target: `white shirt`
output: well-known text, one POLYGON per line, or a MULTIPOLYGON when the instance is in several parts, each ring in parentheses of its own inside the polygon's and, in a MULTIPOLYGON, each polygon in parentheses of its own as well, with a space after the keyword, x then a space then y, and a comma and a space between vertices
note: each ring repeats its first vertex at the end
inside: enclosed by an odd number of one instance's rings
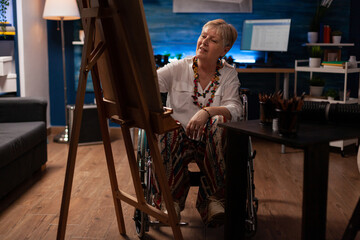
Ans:
MULTIPOLYGON (((179 121, 184 128, 195 113, 200 110, 200 107, 194 104, 192 96, 194 95, 194 72, 192 68, 193 64, 193 58, 187 58, 167 64, 157 71, 159 83, 160 92, 168 92, 167 102, 167 106, 172 108, 174 112, 172 116, 174 119, 179 121)), ((240 84, 236 70, 223 60, 224 66, 219 71, 220 75, 219 80, 219 84, 210 107, 215 106, 222 106, 228 109, 232 117, 231 121, 239 121, 242 107, 238 91, 240 84)), ((206 106, 211 95, 209 91, 204 99, 202 96, 198 97, 198 102, 206 106)), ((198 84, 198 91, 201 95, 204 91, 200 84, 198 84)), ((205 88, 205 91, 211 83, 205 88)))

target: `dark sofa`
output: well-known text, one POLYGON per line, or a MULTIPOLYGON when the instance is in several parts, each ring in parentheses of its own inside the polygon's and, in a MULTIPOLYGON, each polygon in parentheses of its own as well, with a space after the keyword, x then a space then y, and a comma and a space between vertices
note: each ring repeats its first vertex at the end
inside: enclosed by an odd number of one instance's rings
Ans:
POLYGON ((25 180, 29 178, 47 162, 47 138, 46 111, 47 103, 44 99, 32 98, 8 97, 4 98, 0 98, 0 200, 18 186, 25 180))

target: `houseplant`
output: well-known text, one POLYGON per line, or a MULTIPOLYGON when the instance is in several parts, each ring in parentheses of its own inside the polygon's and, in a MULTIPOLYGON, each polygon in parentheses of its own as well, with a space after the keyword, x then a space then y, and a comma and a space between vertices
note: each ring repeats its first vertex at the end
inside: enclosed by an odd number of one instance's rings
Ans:
POLYGON ((331 36, 332 34, 332 42, 335 44, 339 44, 341 42, 342 32, 338 30, 334 30, 336 31, 332 31, 331 36))
POLYGON ((323 51, 321 47, 319 46, 313 46, 310 48, 309 57, 309 67, 320 67, 321 60, 322 54, 323 56, 323 51))
POLYGON ((337 91, 334 89, 329 89, 325 92, 325 96, 329 99, 327 100, 334 100, 339 98, 339 96, 338 91, 337 91))
POLYGON ((317 97, 321 96, 324 88, 325 82, 326 81, 322 78, 318 76, 312 76, 312 77, 309 82, 310 86, 310 95, 316 97, 317 97))
POLYGON ((310 25, 309 32, 307 34, 307 39, 309 43, 316 43, 318 41, 319 29, 319 24, 317 18, 314 17, 311 22, 310 25))
POLYGON ((318 4, 316 10, 315 14, 312 19, 310 23, 310 26, 308 34, 308 42, 311 43, 316 43, 318 39, 318 34, 320 26, 320 22, 325 14, 327 10, 330 6, 333 0, 321 0, 320 4, 318 4))

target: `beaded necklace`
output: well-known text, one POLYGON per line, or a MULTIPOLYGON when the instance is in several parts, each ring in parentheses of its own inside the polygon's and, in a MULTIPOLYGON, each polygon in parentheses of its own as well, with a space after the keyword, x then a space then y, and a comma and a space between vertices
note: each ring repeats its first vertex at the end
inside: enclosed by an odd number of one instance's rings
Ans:
POLYGON ((208 88, 207 88, 202 95, 198 91, 199 78, 198 69, 198 61, 197 57, 193 57, 193 66, 192 66, 194 73, 194 95, 192 95, 193 101, 194 99, 193 103, 201 108, 208 107, 209 107, 212 102, 215 95, 216 89, 218 88, 219 84, 219 78, 220 74, 219 71, 223 66, 220 60, 218 60, 215 73, 208 88), (207 93, 208 93, 211 92, 211 95, 207 103, 204 107, 203 104, 198 102, 198 97, 203 96, 201 97, 205 98, 207 93), (213 88, 212 90, 210 89, 213 88))

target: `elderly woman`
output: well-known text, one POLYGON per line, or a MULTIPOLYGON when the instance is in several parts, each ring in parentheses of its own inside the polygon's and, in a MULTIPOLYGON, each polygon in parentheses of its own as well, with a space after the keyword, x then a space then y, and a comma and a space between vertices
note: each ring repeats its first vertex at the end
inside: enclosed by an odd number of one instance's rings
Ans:
MULTIPOLYGON (((196 56, 171 63, 158 70, 160 92, 168 92, 167 105, 173 109, 173 118, 181 123, 181 127, 160 137, 161 152, 170 188, 174 201, 175 208, 180 218, 180 211, 184 209, 186 197, 190 187, 189 182, 188 165, 191 161, 195 161, 203 175, 201 179, 196 206, 206 226, 216 226, 223 223, 224 213, 225 164, 224 157, 224 133, 222 128, 218 127, 218 124, 227 121, 236 121, 240 118, 241 106, 238 90, 240 85, 236 70, 222 59, 231 48, 237 37, 237 32, 235 28, 221 19, 206 22, 197 41, 196 56)), ((159 191, 156 197, 157 204, 161 202, 161 195, 159 191)))

